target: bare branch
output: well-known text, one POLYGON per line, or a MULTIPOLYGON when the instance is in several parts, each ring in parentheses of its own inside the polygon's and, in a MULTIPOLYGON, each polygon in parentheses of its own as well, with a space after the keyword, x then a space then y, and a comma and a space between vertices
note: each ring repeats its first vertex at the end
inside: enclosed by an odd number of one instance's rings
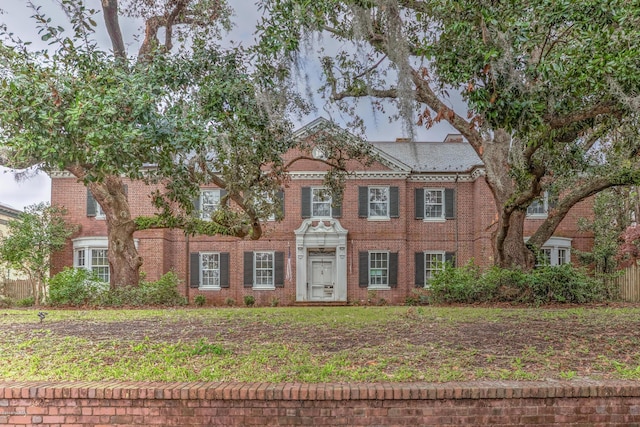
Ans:
POLYGON ((126 53, 124 43, 119 23, 118 12, 118 0, 102 0, 102 4, 104 15, 105 24, 112 43, 114 54, 117 58, 126 58, 126 53))

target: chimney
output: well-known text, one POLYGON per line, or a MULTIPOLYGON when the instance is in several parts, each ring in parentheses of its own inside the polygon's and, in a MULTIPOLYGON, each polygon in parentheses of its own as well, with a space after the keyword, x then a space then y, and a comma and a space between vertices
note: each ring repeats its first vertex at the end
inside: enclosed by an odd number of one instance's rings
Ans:
POLYGON ((402 143, 406 142, 410 142, 411 140, 411 138, 403 137, 398 137, 397 139, 396 137, 396 142, 402 143))
POLYGON ((459 143, 463 142, 463 138, 461 134, 449 134, 445 137, 444 142, 447 143, 459 143))

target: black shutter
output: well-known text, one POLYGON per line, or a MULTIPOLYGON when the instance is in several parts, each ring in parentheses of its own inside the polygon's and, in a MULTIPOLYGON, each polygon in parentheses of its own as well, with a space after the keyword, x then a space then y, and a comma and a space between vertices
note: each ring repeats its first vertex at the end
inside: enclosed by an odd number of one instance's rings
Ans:
POLYGON ((389 210, 390 208, 389 216, 393 218, 398 218, 399 216, 399 188, 397 187, 390 187, 390 205, 389 210))
POLYGON ((274 283, 276 287, 284 287, 284 252, 275 252, 274 259, 274 283))
POLYGON ((455 219, 455 189, 445 189, 445 219, 455 219))
POLYGON ((398 252, 389 253, 389 287, 396 288, 398 284, 398 252))
POLYGON ((200 284, 200 253, 190 253, 190 269, 189 286, 192 288, 198 288, 200 284))
POLYGON ((283 219, 285 215, 285 209, 284 192, 283 190, 279 190, 278 192, 277 190, 276 196, 279 202, 280 210, 280 214, 276 215, 276 219, 283 219))
POLYGON ((369 284, 369 256, 368 252, 359 252, 359 287, 367 288, 369 284))
POLYGON ((332 199, 332 208, 331 206, 332 213, 332 217, 335 218, 340 218, 342 215, 342 199, 338 200, 336 200, 334 204, 332 199))
POLYGON ((91 192, 87 187, 86 215, 89 217, 95 217, 97 213, 96 208, 96 201, 91 192))
POLYGON ((424 205, 424 189, 420 188, 421 189, 415 189, 415 215, 416 219, 424 219, 424 210, 425 212, 424 205))
POLYGON ((253 287, 253 269, 254 257, 253 252, 244 252, 244 287, 253 287))
POLYGON ((454 268, 456 265, 456 259, 455 252, 445 252, 445 263, 450 263, 454 268))
POLYGON ((230 288, 229 271, 229 253, 220 253, 220 288, 230 288))
POLYGON ((415 252, 415 287, 424 287, 425 283, 425 272, 424 259, 425 257, 423 252, 415 252))
POLYGON ((363 187, 361 185, 358 189, 358 217, 368 217, 368 187, 363 187))
POLYGON ((311 187, 302 187, 301 200, 301 218, 311 218, 311 187))

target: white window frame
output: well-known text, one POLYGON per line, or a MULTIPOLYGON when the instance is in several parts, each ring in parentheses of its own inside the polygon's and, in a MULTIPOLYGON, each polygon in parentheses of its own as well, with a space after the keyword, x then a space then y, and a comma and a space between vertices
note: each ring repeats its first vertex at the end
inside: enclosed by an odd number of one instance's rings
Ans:
POLYGON ((368 288, 377 290, 386 289, 390 289, 389 281, 390 267, 390 257, 388 251, 369 251, 368 264, 368 288), (371 274, 373 270, 379 270, 384 272, 379 277, 386 279, 378 283, 372 283, 375 276, 371 274), (384 262, 387 266, 373 266, 373 261, 384 262), (373 259, 378 256, 384 256, 377 260, 373 259))
POLYGON ((81 238, 73 240, 73 247, 74 259, 73 264, 74 268, 82 268, 94 273, 103 281, 109 284, 110 276, 110 267, 108 263, 108 247, 107 238, 81 238), (105 251, 104 258, 106 260, 106 264, 93 265, 93 257, 94 251, 105 251), (104 269, 106 266, 106 275, 97 273, 95 269, 104 269))
POLYGON ((369 186, 367 192, 367 200, 368 218, 371 219, 384 219, 382 220, 390 219, 390 186, 369 186), (372 190, 384 190, 386 194, 386 201, 381 202, 372 200, 373 196, 372 190), (386 205, 385 209, 386 213, 383 215, 376 215, 372 213, 372 204, 382 204, 385 203, 386 205))
POLYGON ((95 207, 95 211, 96 213, 95 218, 98 220, 104 220, 106 219, 106 215, 100 204, 99 204, 97 200, 94 199, 95 207))
POLYGON ((221 289, 220 282, 221 277, 220 260, 220 252, 200 252, 200 278, 199 289, 208 290, 217 290, 221 289), (217 268, 205 268, 205 258, 210 256, 213 257, 217 257, 216 264, 217 262, 217 268), (205 284, 205 273, 210 271, 212 275, 213 283, 211 284, 205 284))
POLYGON ((262 290, 275 290, 275 251, 253 251, 253 289, 262 290), (258 275, 260 271, 271 272, 271 278, 270 283, 258 283, 258 275), (258 259, 259 255, 267 255, 271 259, 266 261, 271 264, 270 266, 264 267, 258 267, 258 259))
POLYGON ((310 192, 311 190, 311 217, 316 218, 332 218, 332 198, 330 190, 323 187, 311 187, 310 192), (328 203, 328 215, 316 215, 315 205, 323 205, 328 203), (324 193, 325 197, 323 200, 316 202, 314 200, 317 195, 323 194, 324 193))
POLYGON ((527 208, 526 217, 533 219, 544 219, 548 217, 549 205, 549 195, 548 191, 544 191, 543 195, 540 197, 535 199, 527 208))
POLYGON ((200 191, 199 199, 200 219, 207 221, 211 221, 211 213, 218 209, 220 207, 221 199, 221 189, 204 189, 200 191), (209 206, 209 208, 205 210, 205 193, 217 193, 217 203, 207 203, 206 206, 209 206))
MULTIPOLYGON (((541 254, 547 253, 549 263, 540 263, 536 259, 536 267, 545 266, 543 265, 556 266, 571 263, 571 244, 572 240, 571 238, 557 237, 552 237, 540 248, 541 254)), ((529 237, 525 237, 525 242, 528 241, 529 237)))
POLYGON ((423 213, 424 215, 424 221, 444 221, 446 213, 445 198, 445 188, 425 188, 423 193, 424 199, 423 213), (427 193, 431 192, 438 192, 440 195, 440 203, 428 203, 427 193), (431 216, 427 214, 427 206, 438 206, 438 204, 441 208, 440 216, 431 216))
POLYGON ((430 279, 432 278, 435 272, 444 270, 446 262, 446 251, 424 251, 424 287, 428 289, 430 279), (432 256, 440 257, 442 259, 436 261, 430 260, 432 256))

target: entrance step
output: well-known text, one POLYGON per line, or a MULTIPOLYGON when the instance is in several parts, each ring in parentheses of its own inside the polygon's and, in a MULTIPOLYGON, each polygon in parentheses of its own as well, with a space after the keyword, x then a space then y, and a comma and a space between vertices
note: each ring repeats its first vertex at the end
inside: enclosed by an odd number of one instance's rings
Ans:
POLYGON ((321 307, 326 306, 330 307, 341 306, 348 306, 349 304, 345 301, 297 301, 299 302, 294 302, 293 306, 300 307, 321 307))

